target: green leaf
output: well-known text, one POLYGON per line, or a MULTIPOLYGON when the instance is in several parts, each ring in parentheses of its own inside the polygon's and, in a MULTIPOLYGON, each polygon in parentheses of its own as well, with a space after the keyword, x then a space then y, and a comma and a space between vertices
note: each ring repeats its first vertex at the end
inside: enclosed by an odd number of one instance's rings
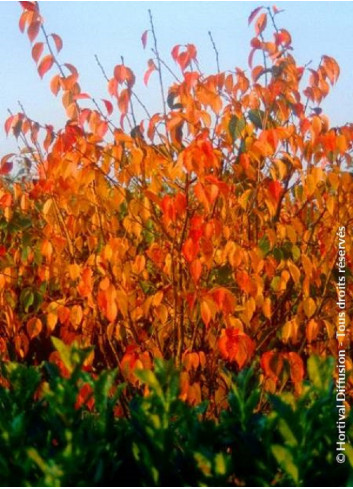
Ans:
POLYGON ((332 358, 323 359, 316 355, 311 355, 308 360, 307 367, 309 378, 313 385, 318 389, 322 391, 328 391, 332 380, 333 370, 333 366, 334 362, 332 358))
POLYGON ((286 474, 292 478, 296 485, 298 485, 299 479, 299 472, 298 468, 295 463, 291 451, 287 448, 283 446, 279 445, 272 445, 271 449, 274 456, 278 463, 286 473, 286 474))
POLYGON ((274 257, 275 258, 277 262, 279 262, 284 258, 283 253, 281 249, 276 247, 276 248, 273 249, 273 253, 274 257))
POLYGON ((60 355, 60 357, 66 367, 71 374, 74 370, 74 366, 72 360, 72 350, 71 346, 66 345, 63 341, 58 338, 54 337, 51 337, 51 340, 55 349, 57 350, 60 355))
POLYGON ((281 277, 275 276, 272 280, 270 285, 272 290, 277 290, 281 279, 279 278, 281 277))
POLYGON ((291 250, 292 256, 294 261, 297 261, 300 257, 300 249, 297 247, 299 246, 293 245, 291 250))
POLYGON ((215 473, 218 475, 225 475, 227 470, 227 459, 225 454, 220 452, 221 453, 217 453, 215 457, 215 473))
POLYGON ((229 132, 233 140, 237 139, 241 136, 241 132, 242 132, 246 125, 246 121, 243 117, 239 118, 237 116, 233 115, 230 120, 228 127, 229 132))
POLYGON ((144 369, 146 370, 140 370, 136 371, 136 374, 138 378, 152 389, 153 389, 158 396, 162 396, 163 394, 160 384, 154 372, 148 369, 144 369))
POLYGON ((279 431, 281 434, 285 442, 290 446, 297 446, 298 442, 293 431, 286 420, 282 418, 282 419, 279 420, 278 427, 279 431))
POLYGON ((28 312, 29 307, 34 304, 34 294, 32 290, 33 289, 28 288, 21 290, 20 298, 20 302, 25 312, 28 312))
POLYGON ((257 129, 262 129, 263 127, 263 123, 265 114, 264 111, 258 109, 254 109, 249 111, 248 116, 249 119, 254 125, 257 129))
POLYGON ((266 256, 269 252, 271 248, 270 243, 267 236, 265 235, 260 239, 259 246, 259 247, 263 253, 264 256, 266 256))

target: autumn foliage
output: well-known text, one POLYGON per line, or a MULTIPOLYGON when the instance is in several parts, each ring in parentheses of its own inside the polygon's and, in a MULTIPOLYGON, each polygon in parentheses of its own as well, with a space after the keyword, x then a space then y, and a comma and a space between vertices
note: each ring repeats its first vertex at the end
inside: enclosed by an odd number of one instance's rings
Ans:
MULTIPOLYGON (((86 363, 89 370, 118 366, 124 378, 137 386, 136 369, 153 368, 155 358, 173 358, 181 370, 182 398, 193 404, 208 398, 215 413, 225 406, 229 387, 223 368, 238 370, 258 359, 264 389, 274 391, 288 387, 300 391, 308 355, 315 353, 322 356, 336 355, 337 292, 335 278, 338 226, 346 226, 347 271, 347 328, 351 319, 353 178, 352 173, 353 124, 333 128, 326 114, 317 109, 339 77, 339 67, 332 57, 322 56, 317 66, 298 66, 293 56, 291 33, 277 25, 278 9, 259 7, 248 18, 254 33, 247 67, 206 75, 198 64, 196 47, 191 44, 174 46, 170 61, 160 59, 152 17, 150 29, 142 35, 143 49, 152 48, 143 82, 161 94, 161 111, 152 115, 135 90, 135 76, 131 68, 120 62, 109 75, 99 63, 108 85, 106 98, 98 99, 82 91, 77 67, 61 61, 62 39, 56 34, 48 34, 36 2, 21 2, 20 28, 31 41, 32 56, 40 77, 48 79, 51 92, 61 98, 68 122, 60 129, 33 121, 25 111, 11 115, 4 124, 7 134, 16 136, 23 148, 20 155, 6 155, 1 159, 0 216, 0 348, 3 356, 37 364, 46 357, 60 362, 51 345, 50 336, 96 348, 86 363), (14 180, 11 171, 21 164, 23 175, 14 180), (142 120, 137 119, 137 113, 145 113, 142 120)), ((347 331, 345 349, 351 350, 351 332, 347 331)))

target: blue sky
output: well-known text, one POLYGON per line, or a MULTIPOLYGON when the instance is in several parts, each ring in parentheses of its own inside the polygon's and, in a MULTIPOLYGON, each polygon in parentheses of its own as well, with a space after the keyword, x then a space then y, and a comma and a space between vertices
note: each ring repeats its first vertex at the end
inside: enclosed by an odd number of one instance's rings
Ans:
MULTIPOLYGON (((149 48, 143 51, 140 39, 142 32, 149 28, 148 9, 152 10, 162 58, 170 61, 170 50, 176 44, 194 43, 198 49, 200 65, 205 72, 215 71, 215 60, 207 32, 211 30, 219 52, 221 69, 246 68, 250 40, 253 35, 253 26, 248 27, 247 19, 251 11, 263 3, 255 2, 86 2, 51 2, 39 2, 48 33, 55 32, 62 37, 64 44, 60 57, 61 61, 73 63, 80 71, 80 83, 83 90, 98 98, 107 97, 106 84, 94 60, 94 54, 98 55, 107 72, 111 76, 115 65, 120 63, 121 54, 125 59, 125 63, 133 69, 138 78, 142 79, 148 60, 151 55, 149 48)), ((353 2, 274 2, 278 7, 285 10, 278 18, 278 25, 289 30, 293 37, 294 55, 301 65, 311 60, 315 68, 323 53, 335 57, 341 66, 340 80, 323 106, 334 126, 353 120, 353 2)), ((40 80, 30 53, 31 49, 27 36, 19 32, 18 21, 21 9, 17 1, 0 2, 1 29, 0 34, 0 75, 1 87, 0 110, 0 129, 1 155, 16 150, 16 142, 11 138, 6 139, 3 129, 3 123, 7 117, 7 107, 15 113, 18 109, 17 100, 21 101, 32 118, 44 123, 61 124, 65 119, 60 103, 49 91, 50 73, 40 80)), ((138 91, 142 99, 155 111, 159 110, 159 94, 156 73, 151 78, 148 90, 139 82, 138 91)))

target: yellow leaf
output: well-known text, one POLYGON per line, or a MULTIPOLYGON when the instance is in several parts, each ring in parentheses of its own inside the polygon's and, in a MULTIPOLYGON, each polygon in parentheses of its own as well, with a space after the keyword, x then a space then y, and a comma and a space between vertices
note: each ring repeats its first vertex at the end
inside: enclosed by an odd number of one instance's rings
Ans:
POLYGON ((123 317, 127 317, 128 313, 128 297, 126 293, 122 290, 118 290, 117 292, 116 290, 116 296, 119 309, 123 317))
POLYGON ((330 339, 334 338, 335 334, 335 326, 333 324, 326 320, 323 320, 324 324, 326 328, 328 338, 330 339))
POLYGON ((299 326, 295 318, 291 320, 286 322, 283 327, 281 333, 281 337, 283 342, 286 343, 290 340, 291 340, 291 342, 295 344, 297 342, 298 330, 299 326))
POLYGON ((83 317, 83 313, 82 309, 80 305, 74 305, 71 310, 70 315, 70 322, 72 326, 76 329, 77 329, 81 322, 83 317))
POLYGON ((74 263, 75 264, 70 264, 68 267, 68 269, 71 280, 76 280, 80 275, 80 267, 78 264, 74 263))
POLYGON ((327 209, 331 216, 334 216, 335 209, 337 198, 336 198, 331 195, 327 200, 326 205, 327 209))
POLYGON ((252 189, 249 189, 245 191, 238 200, 239 203, 241 207, 245 210, 246 210, 248 202, 252 193, 252 189))
POLYGON ((165 324, 168 318, 168 310, 166 306, 164 304, 160 304, 156 309, 155 314, 156 312, 156 315, 162 324, 165 324))
POLYGON ((47 200, 43 206, 43 207, 42 211, 45 216, 49 213, 50 210, 53 203, 52 199, 51 198, 47 200))
POLYGON ((286 233, 288 237, 292 244, 297 242, 297 235, 295 230, 291 225, 287 225, 289 226, 286 226, 286 233))
POLYGON ((163 298, 163 291, 159 291, 153 296, 152 305, 156 307, 160 305, 163 298))
POLYGON ((310 318, 313 316, 316 310, 316 305, 314 299, 313 300, 310 296, 309 298, 305 299, 304 304, 303 302, 304 311, 307 317, 310 318))
POLYGON ((262 306, 262 311, 264 315, 267 319, 270 319, 272 315, 271 300, 269 297, 265 298, 263 303, 262 306))
POLYGON ((298 284, 300 280, 300 271, 298 267, 290 260, 289 259, 287 263, 289 271, 295 284, 298 284))

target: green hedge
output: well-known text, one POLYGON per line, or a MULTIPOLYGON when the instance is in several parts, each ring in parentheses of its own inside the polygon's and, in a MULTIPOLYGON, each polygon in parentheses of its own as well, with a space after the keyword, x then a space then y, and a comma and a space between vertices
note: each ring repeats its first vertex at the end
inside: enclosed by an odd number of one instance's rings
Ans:
MULTIPOLYGON (((0 479, 3 486, 226 486, 231 485, 272 486, 350 486, 353 482, 353 449, 347 442, 346 449, 347 461, 340 465, 336 462, 337 417, 332 378, 333 361, 310 357, 308 364, 309 378, 300 397, 296 399, 290 392, 268 397, 265 409, 260 412, 256 410, 261 394, 253 369, 244 370, 232 379, 232 387, 229 397, 230 409, 223 412, 217 422, 205 418, 206 404, 192 408, 179 400, 179 375, 169 363, 158 362, 154 371, 140 372, 140 378, 148 386, 149 395, 136 394, 128 405, 122 405, 121 395, 124 385, 117 385, 117 371, 105 371, 95 379, 82 368, 85 353, 66 348, 57 343, 71 374, 64 379, 56 366, 49 363, 36 367, 13 363, 1 363, 2 386, 0 392, 0 479), (90 384, 95 403, 91 409, 77 405, 78 394, 84 383, 90 384), (114 411, 117 406, 125 411, 125 416, 116 418, 114 411), (41 396, 36 395, 41 384, 41 396)), ((347 420, 347 433, 351 441, 353 436, 352 415, 347 420)))

